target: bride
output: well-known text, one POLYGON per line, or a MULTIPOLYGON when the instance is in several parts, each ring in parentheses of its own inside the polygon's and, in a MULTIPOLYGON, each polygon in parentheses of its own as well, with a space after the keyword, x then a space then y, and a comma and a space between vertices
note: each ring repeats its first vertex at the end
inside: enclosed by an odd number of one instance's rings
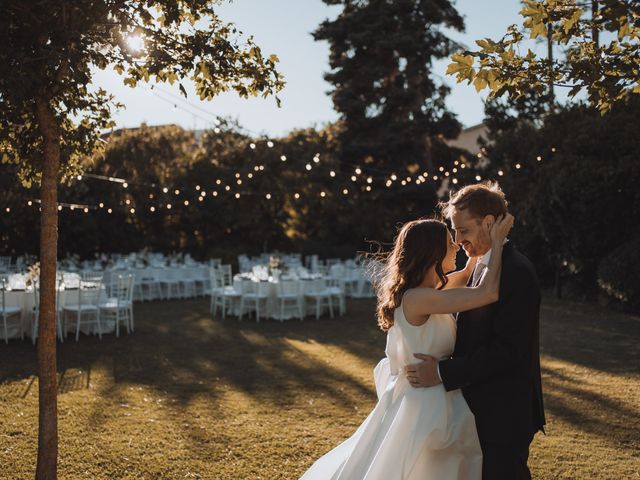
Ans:
POLYGON ((513 217, 508 215, 485 227, 490 230, 493 253, 480 283, 475 287, 465 287, 474 268, 476 259, 469 259, 464 269, 444 275, 455 270, 455 258, 459 247, 453 240, 445 223, 435 220, 415 220, 404 225, 396 238, 393 249, 385 263, 382 279, 377 286, 378 300, 377 316, 379 326, 387 332, 386 357, 373 369, 378 400, 373 410, 351 437, 315 462, 300 480, 481 480, 482 455, 473 415, 459 390, 446 392, 442 384, 429 388, 413 388, 403 373, 403 367, 416 361, 412 353, 423 352, 440 359, 449 358, 455 346, 456 324, 452 313, 483 306, 498 301, 502 246, 513 223, 513 217))

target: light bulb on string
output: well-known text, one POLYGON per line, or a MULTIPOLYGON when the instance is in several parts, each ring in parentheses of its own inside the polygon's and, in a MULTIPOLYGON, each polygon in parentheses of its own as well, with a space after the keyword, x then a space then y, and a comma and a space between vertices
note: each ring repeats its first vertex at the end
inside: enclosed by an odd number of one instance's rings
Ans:
POLYGON ((249 172, 247 175, 247 176, 249 179, 253 178, 253 173, 249 172))
POLYGON ((320 195, 323 199, 326 195, 327 194, 323 191, 322 192, 321 190, 320 195))
POLYGON ((331 170, 330 172, 330 176, 333 177, 337 176, 336 175, 335 171, 331 170))
POLYGON ((406 186, 407 184, 406 180, 402 180, 401 183, 402 186, 406 186))
POLYGON ((362 171, 358 166, 355 170, 355 172, 358 176, 359 175, 363 172, 362 171))
POLYGON ((228 191, 230 191, 231 188, 228 184, 226 187, 225 185, 225 190, 228 191))
POLYGON ((62 211, 63 208, 60 204, 58 207, 58 211, 62 211))
POLYGON ((110 208, 107 210, 108 214, 111 214, 113 210, 110 208))
POLYGON ((504 174, 505 173, 501 170, 497 170, 499 171, 497 172, 499 176, 503 176, 504 174))
POLYGON ((396 181, 397 180, 397 176, 394 174, 392 174, 390 178, 391 178, 392 181, 396 181))
POLYGON ((212 194, 214 197, 218 196, 218 192, 217 191, 213 191, 212 194))
POLYGON ((249 145, 252 150, 254 150, 256 148, 256 144, 254 143, 250 143, 250 145, 249 145))
POLYGON ((235 178, 240 178, 241 176, 241 174, 240 173, 236 173, 235 176, 235 178))
POLYGON ((260 171, 263 171, 265 167, 263 166, 265 165, 260 165, 259 168, 260 171))
POLYGON ((184 202, 183 202, 185 206, 189 206, 189 202, 188 200, 184 200, 184 202))
POLYGON ((242 181, 241 179, 237 179, 237 183, 238 185, 242 185, 242 181))
POLYGON ((128 187, 128 183, 126 182, 125 181, 122 185, 124 189, 125 188, 126 189, 128 187))
POLYGON ((295 193, 294 196, 295 199, 299 199, 300 198, 300 194, 299 193, 295 193))
POLYGON ((174 194, 177 195, 181 194, 180 193, 180 191, 181 190, 178 189, 174 190, 174 194))
POLYGON ((287 157, 284 155, 281 155, 280 159, 283 163, 284 162, 287 160, 287 157))
POLYGON ((275 145, 274 144, 272 141, 268 141, 267 144, 268 147, 271 148, 275 145))
POLYGON ((357 181, 357 177, 354 175, 350 177, 353 182, 356 182, 357 181))
POLYGON ((458 179, 457 178, 453 178, 452 181, 453 184, 457 184, 458 183, 458 179))
POLYGON ((131 214, 134 214, 135 212, 135 208, 131 208, 130 211, 131 214))
POLYGON ((438 180, 438 176, 436 175, 435 175, 432 177, 434 181, 437 181, 438 180))
POLYGON ((162 189, 163 193, 168 193, 168 189, 169 188, 165 187, 162 189))
POLYGON ((150 209, 151 212, 155 212, 155 207, 153 206, 151 206, 150 209))
POLYGON ((373 178, 372 177, 368 177, 366 181, 367 181, 368 184, 371 184, 373 182, 373 178))
POLYGON ((271 199, 271 194, 269 193, 268 192, 265 196, 267 200, 271 199))
POLYGON ((195 189, 198 191, 200 191, 201 188, 200 185, 196 185, 195 189))
POLYGON ((369 185, 366 186, 366 191, 369 192, 372 190, 371 186, 369 185))
POLYGON ((28 206, 31 206, 32 205, 32 201, 30 200, 27 202, 28 206))
POLYGON ((538 162, 542 161, 542 157, 541 156, 537 156, 537 160, 538 162))
POLYGON ((168 203, 166 207, 169 211, 172 207, 172 206, 169 202, 169 205, 168 203))
POLYGON ((342 193, 345 195, 348 195, 349 192, 348 189, 344 188, 346 189, 343 189, 342 193))
POLYGON ((516 169, 520 169, 521 167, 521 166, 518 162, 515 166, 516 169))
POLYGON ((312 167, 311 165, 307 163, 305 166, 305 168, 308 172, 309 171, 313 168, 312 167))
POLYGON ((219 179, 217 179, 216 182, 217 185, 219 185, 223 182, 219 179))
POLYGON ((481 181, 481 177, 480 175, 476 175, 475 178, 476 181, 481 181))

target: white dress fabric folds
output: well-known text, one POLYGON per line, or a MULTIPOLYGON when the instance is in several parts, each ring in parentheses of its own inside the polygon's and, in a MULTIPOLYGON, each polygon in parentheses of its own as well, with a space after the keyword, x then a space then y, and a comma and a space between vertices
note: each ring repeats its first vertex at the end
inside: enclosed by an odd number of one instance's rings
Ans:
POLYGON ((300 480, 481 480, 482 455, 473 416, 459 390, 446 392, 443 385, 429 388, 412 388, 404 374, 403 366, 419 361, 413 357, 414 352, 428 354, 440 359, 449 358, 455 345, 456 326, 453 316, 447 314, 431 315, 428 321, 420 326, 413 326, 406 321, 401 305, 394 313, 395 324, 389 330, 387 336, 386 357, 374 368, 374 379, 379 400, 374 409, 351 437, 315 462, 300 480))

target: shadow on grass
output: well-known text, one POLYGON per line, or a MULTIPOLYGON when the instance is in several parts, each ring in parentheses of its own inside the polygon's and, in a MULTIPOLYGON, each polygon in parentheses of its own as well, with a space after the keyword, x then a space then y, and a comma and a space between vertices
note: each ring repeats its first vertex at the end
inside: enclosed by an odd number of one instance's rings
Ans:
MULTIPOLYGON (((185 405, 199 394, 220 395, 220 385, 228 385, 249 395, 254 395, 274 406, 290 404, 302 390, 311 395, 325 395, 345 405, 352 405, 353 394, 372 395, 372 386, 361 382, 341 369, 333 367, 317 356, 310 356, 291 345, 290 340, 332 344, 374 363, 383 356, 384 338, 371 319, 371 302, 360 302, 356 312, 342 318, 284 322, 246 320, 210 318, 207 300, 159 302, 136 305, 136 331, 130 335, 124 334, 117 338, 112 334, 99 339, 93 336, 82 336, 78 343, 71 339, 57 345, 57 355, 60 395, 90 387, 93 369, 98 367, 111 369, 114 384, 142 384, 164 391, 185 405), (372 343, 379 343, 380 349, 371 348, 372 343), (349 392, 344 392, 343 385, 349 385, 349 392)), ((0 349, 0 386, 19 384, 15 389, 24 397, 33 386, 36 373, 36 349, 29 341, 15 341, 0 349)), ((113 391, 105 389, 107 397, 113 391)))
POLYGON ((580 304, 556 300, 552 298, 544 298, 541 316, 541 352, 562 360, 605 372, 616 374, 640 374, 640 317, 610 311, 596 305, 580 304))
POLYGON ((637 409, 633 409, 621 402, 590 390, 579 384, 576 379, 565 375, 555 370, 543 367, 542 372, 544 379, 545 406, 547 411, 570 424, 576 429, 598 436, 613 442, 618 446, 638 449, 638 430, 640 426, 640 422, 637 409))

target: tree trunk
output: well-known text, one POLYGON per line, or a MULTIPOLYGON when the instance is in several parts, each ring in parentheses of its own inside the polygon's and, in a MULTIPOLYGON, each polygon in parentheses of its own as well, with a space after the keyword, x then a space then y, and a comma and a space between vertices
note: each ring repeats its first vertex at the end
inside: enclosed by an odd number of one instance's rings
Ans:
POLYGON ((555 102, 554 81, 553 77, 554 73, 553 60, 554 62, 553 51, 553 41, 552 37, 553 31, 553 26, 550 21, 547 27, 547 43, 548 51, 549 73, 549 82, 548 86, 549 102, 549 112, 553 113, 555 109, 555 102))
POLYGON ((36 99, 36 115, 43 140, 44 157, 42 170, 41 193, 40 254, 40 301, 37 353, 39 385, 39 426, 36 480, 55 480, 57 476, 57 377, 56 354, 56 286, 58 226, 57 194, 58 176, 60 161, 60 133, 56 118, 47 98, 43 96, 36 99))
POLYGON ((597 18, 599 14, 599 4, 598 0, 592 0, 592 23, 593 21, 592 30, 592 39, 596 48, 599 48, 599 29, 597 25, 597 18))

